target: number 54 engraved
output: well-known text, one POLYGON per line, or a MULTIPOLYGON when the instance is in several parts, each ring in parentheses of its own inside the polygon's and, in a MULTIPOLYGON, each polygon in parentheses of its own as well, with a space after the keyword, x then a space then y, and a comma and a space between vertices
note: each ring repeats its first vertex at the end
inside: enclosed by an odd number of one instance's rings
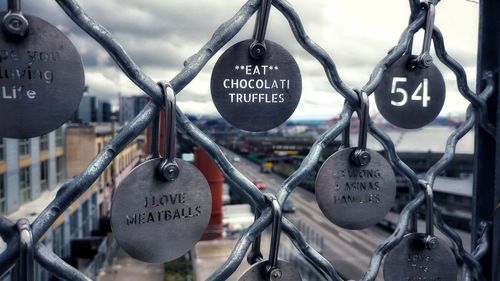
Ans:
MULTIPOLYGON (((391 99, 391 104, 395 106, 404 106, 408 101, 408 91, 401 87, 398 87, 398 83, 402 84, 407 82, 407 77, 394 77, 392 81, 391 94, 399 94, 403 97, 399 101, 391 99)), ((428 93, 428 78, 424 78, 422 82, 416 88, 411 96, 411 100, 422 101, 422 106, 427 108, 428 103, 431 99, 428 93), (422 91, 422 95, 418 94, 422 91)))

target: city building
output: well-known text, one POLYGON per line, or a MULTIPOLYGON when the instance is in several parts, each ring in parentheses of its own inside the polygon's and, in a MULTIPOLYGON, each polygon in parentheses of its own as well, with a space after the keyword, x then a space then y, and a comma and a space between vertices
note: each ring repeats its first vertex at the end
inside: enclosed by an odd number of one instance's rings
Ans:
POLYGON ((85 92, 83 96, 77 111, 76 111, 71 120, 74 123, 80 123, 103 122, 112 122, 112 111, 111 104, 109 101, 98 98, 99 97, 89 95, 85 92))
MULTIPOLYGON (((111 123, 96 124, 92 123, 90 124, 69 124, 66 131, 66 141, 67 171, 68 177, 73 177, 79 175, 87 166, 98 153, 102 151, 111 140, 115 130, 119 130, 111 123)), ((110 206, 112 191, 127 174, 130 170, 140 159, 143 153, 144 136, 141 135, 129 144, 112 162, 101 175, 92 188, 99 192, 99 213, 104 215, 108 214, 110 206)))
POLYGON ((149 98, 143 95, 139 96, 120 97, 119 102, 119 109, 120 107, 119 116, 119 124, 125 124, 131 121, 134 117, 138 115, 139 113, 145 106, 149 102, 149 98))
MULTIPOLYGON (((35 218, 54 197, 58 189, 66 178, 65 167, 64 142, 64 128, 60 128, 43 136, 27 139, 12 139, 8 138, 0 139, 0 211, 3 216, 14 222, 21 218, 27 218, 32 222, 35 218)), ((60 237, 61 231, 55 224, 44 237, 44 243, 56 251, 62 251, 63 246, 60 237)), ((35 272, 36 280, 47 280, 48 276, 37 265, 35 272)), ((1 280, 11 280, 10 273, 1 280)), ((57 219, 61 222, 65 217, 57 219)))
MULTIPOLYGON (((92 160, 111 140, 115 129, 112 123, 100 124, 70 124, 41 137, 26 139, 0 139, 0 210, 3 216, 14 222, 21 218, 26 218, 32 222, 53 199, 64 182, 80 174, 92 160)), ((105 236, 109 230, 109 212, 112 190, 128 173, 139 160, 142 155, 142 136, 132 142, 119 154, 90 188, 81 196, 60 216, 43 237, 42 242, 64 260, 83 271, 88 273, 88 268, 92 262, 92 254, 106 242, 105 236)), ((35 281, 54 280, 52 275, 35 263, 35 281)), ((3 277, 2 281, 9 281, 13 278, 10 273, 3 277)))
POLYGON ((113 121, 112 118, 112 107, 110 101, 98 100, 97 105, 97 119, 93 122, 109 122, 113 121))
POLYGON ((55 189, 65 178, 65 163, 63 141, 63 129, 59 129, 43 136, 29 139, 10 139, 8 138, 0 139, 0 212, 5 215, 13 214, 21 208, 23 204, 30 202, 40 197, 43 192, 55 189))

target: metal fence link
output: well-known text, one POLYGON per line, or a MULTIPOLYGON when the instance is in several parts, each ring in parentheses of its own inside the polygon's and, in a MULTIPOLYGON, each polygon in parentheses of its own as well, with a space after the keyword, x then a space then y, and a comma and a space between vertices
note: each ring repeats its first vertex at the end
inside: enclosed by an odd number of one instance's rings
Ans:
MULTIPOLYGON (((99 43, 111 56, 123 72, 143 91, 152 98, 153 102, 147 105, 134 120, 124 127, 79 176, 64 184, 58 192, 56 197, 35 220, 31 226, 35 248, 35 260, 48 271, 66 280, 91 280, 82 273, 69 265, 38 241, 55 221, 78 197, 84 193, 125 146, 141 133, 153 120, 165 102, 158 84, 144 73, 127 54, 121 45, 113 39, 112 34, 94 20, 73 0, 55 0, 73 21, 99 43)), ((316 166, 324 149, 348 126, 353 112, 359 109, 359 98, 352 87, 343 82, 332 58, 307 35, 298 14, 286 0, 274 0, 273 5, 287 20, 298 43, 321 64, 331 85, 347 102, 342 111, 340 120, 317 139, 298 169, 284 180, 276 196, 281 206, 301 182, 316 166)), ((255 187, 253 183, 232 165, 217 144, 199 129, 177 108, 177 121, 179 130, 212 157, 230 182, 261 212, 261 216, 244 232, 224 264, 211 275, 208 280, 225 280, 233 273, 244 259, 246 253, 252 242, 271 222, 271 209, 263 194, 255 187)), ((482 93, 476 93, 469 88, 464 68, 446 52, 443 35, 436 27, 432 37, 437 58, 455 74, 459 91, 470 102, 465 121, 449 136, 443 156, 425 174, 422 180, 432 185, 437 175, 450 164, 455 155, 455 149, 459 140, 477 124, 494 137, 496 127, 487 121, 486 99, 495 91, 491 75, 484 76, 487 86, 482 93)), ((386 133, 370 121, 369 132, 384 148, 392 168, 407 178, 411 184, 410 193, 415 196, 402 211, 395 231, 375 249, 366 272, 361 280, 375 280, 385 254, 397 245, 407 232, 413 217, 424 201, 424 194, 420 189, 419 176, 398 157, 394 144, 386 133)), ((186 60, 183 68, 170 82, 176 93, 180 93, 185 86, 190 83, 217 51, 236 35, 261 4, 261 0, 248 0, 234 16, 219 27, 208 42, 195 54, 186 60)), ((373 93, 387 68, 405 53, 415 33, 425 26, 426 14, 419 8, 420 2, 416 0, 409 0, 413 19, 402 33, 398 42, 375 67, 368 82, 360 88, 369 95, 373 93)), ((463 248, 461 239, 455 231, 445 223, 441 216, 439 206, 435 205, 435 225, 452 241, 465 265, 465 280, 484 280, 478 260, 484 255, 489 246, 488 233, 490 222, 483 222, 482 235, 477 247, 470 253, 463 248)), ((343 280, 329 261, 311 247, 295 225, 283 217, 282 228, 299 252, 328 280, 343 280)), ((15 224, 2 217, 0 221, 0 234, 7 244, 6 250, 0 254, 0 273, 10 270, 19 256, 19 239, 15 224)))

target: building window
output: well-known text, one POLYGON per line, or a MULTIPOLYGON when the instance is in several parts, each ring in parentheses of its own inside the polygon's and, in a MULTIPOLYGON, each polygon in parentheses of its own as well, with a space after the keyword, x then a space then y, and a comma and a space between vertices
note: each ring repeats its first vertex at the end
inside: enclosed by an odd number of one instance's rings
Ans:
POLYGON ((40 137, 40 151, 47 151, 49 148, 49 142, 48 135, 44 135, 40 137))
POLYGON ((0 138, 0 161, 3 161, 5 159, 4 156, 4 147, 3 138, 0 138))
POLYGON ((90 227, 91 222, 89 214, 89 199, 82 204, 82 233, 83 237, 90 237, 90 227))
POLYGON ((63 257, 64 242, 64 223, 57 228, 53 231, 53 249, 54 253, 60 257, 63 257))
POLYGON ((92 227, 94 228, 92 229, 98 229, 99 227, 99 220, 98 211, 99 213, 98 204, 98 193, 96 192, 97 193, 93 193, 91 199, 92 204, 91 211, 91 215, 93 223, 92 227))
POLYGON ((58 147, 62 147, 63 145, 63 133, 62 128, 58 128, 55 132, 55 138, 56 146, 58 147))
POLYGON ((78 214, 78 210, 77 210, 70 215, 70 237, 73 238, 78 238, 79 236, 79 229, 78 214))
POLYGON ((28 139, 20 139, 19 142, 19 155, 23 155, 30 154, 30 140, 28 139))
POLYGON ((6 209, 6 192, 4 178, 4 174, 0 174, 0 213, 5 213, 6 209))
POLYGON ((56 179, 58 183, 63 181, 64 179, 64 160, 62 156, 56 158, 56 179))
POLYGON ((20 203, 22 204, 31 200, 31 196, 30 177, 30 167, 20 168, 19 179, 20 203))
POLYGON ((42 161, 41 164, 41 181, 40 179, 41 186, 41 190, 44 191, 48 190, 49 188, 48 177, 49 179, 49 165, 48 161, 42 161))

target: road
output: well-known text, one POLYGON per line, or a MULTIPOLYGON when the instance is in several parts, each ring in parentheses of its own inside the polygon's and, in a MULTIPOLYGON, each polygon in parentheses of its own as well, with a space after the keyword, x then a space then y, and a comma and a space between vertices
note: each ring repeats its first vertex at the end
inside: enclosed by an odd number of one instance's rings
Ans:
MULTIPOLYGON (((352 231, 341 228, 328 221, 321 212, 316 202, 314 194, 299 187, 295 189, 290 198, 296 208, 296 212, 286 214, 286 217, 297 225, 301 224, 304 234, 313 242, 312 245, 315 249, 322 252, 324 257, 328 259, 344 278, 349 279, 359 280, 367 268, 372 253, 380 242, 381 243, 391 234, 386 231, 378 227, 372 227, 367 229, 352 231), (323 243, 318 243, 318 236, 322 237, 323 243)), ((266 183, 268 191, 274 193, 279 187, 283 181, 283 178, 275 174, 264 174, 260 172, 258 165, 238 155, 239 161, 234 161, 236 154, 225 149, 225 153, 236 168, 251 180, 259 179, 266 183)), ((382 280, 380 273, 378 280, 382 280)))
MULTIPOLYGON (((341 228, 333 224, 323 215, 316 202, 314 194, 307 190, 297 187, 291 195, 290 199, 296 207, 296 211, 285 215, 300 228, 302 233, 315 249, 323 254, 343 277, 348 280, 359 280, 367 269, 372 254, 376 247, 388 237, 391 233, 377 225, 363 230, 349 230, 341 228)), ((252 181, 258 179, 266 183, 268 192, 275 193, 285 178, 272 173, 268 174, 260 173, 260 167, 256 164, 224 148, 226 154, 235 167, 252 181), (240 161, 234 161, 235 157, 240 161)), ((456 231, 462 239, 465 250, 470 247, 470 234, 463 231, 456 231)), ((422 232, 425 228, 425 222, 419 219, 418 226, 422 232)), ((436 235, 446 241, 451 245, 446 237, 436 229, 436 235)), ((388 216, 393 220, 397 219, 399 215, 394 213, 389 213, 388 216)), ((382 267, 376 280, 383 280, 382 267)))

